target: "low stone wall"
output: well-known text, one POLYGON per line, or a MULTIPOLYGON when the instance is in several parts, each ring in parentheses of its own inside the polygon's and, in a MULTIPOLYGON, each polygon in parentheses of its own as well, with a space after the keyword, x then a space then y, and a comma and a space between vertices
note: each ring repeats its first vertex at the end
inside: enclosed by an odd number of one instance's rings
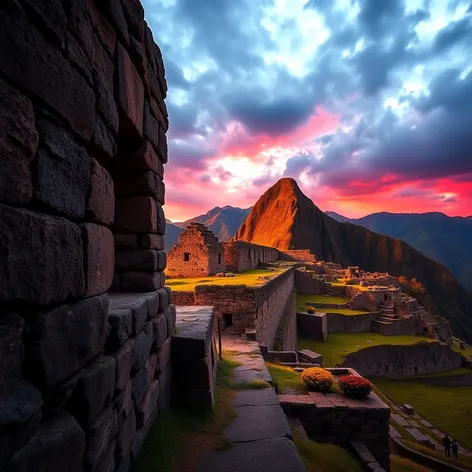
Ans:
POLYGON ((423 333, 421 327, 416 319, 412 316, 396 319, 390 324, 376 324, 375 328, 375 332, 388 336, 408 334, 415 334, 422 335, 423 333))
POLYGON ((312 254, 310 250, 279 250, 279 260, 292 261, 299 262, 316 263, 316 255, 312 254))
POLYGON ((316 313, 312 314, 306 313, 297 313, 297 325, 298 335, 301 337, 305 337, 309 339, 313 339, 319 341, 326 341, 328 336, 327 317, 323 314, 316 313))
MULTIPOLYGON (((351 399, 341 394, 333 393, 324 394, 317 392, 311 392, 307 395, 279 395, 279 402, 287 415, 299 418, 305 430, 309 437, 319 442, 337 443, 347 448, 351 440, 358 440, 365 444, 368 449, 385 470, 390 470, 389 424, 390 420, 390 409, 373 391, 366 400, 357 400, 351 399)), ((339 376, 345 373, 358 374, 351 369, 338 369, 339 376)))
POLYGON ((368 347, 347 355, 342 365, 350 367, 358 371, 361 375, 368 376, 411 376, 431 373, 449 370, 457 368, 461 366, 461 358, 460 354, 453 351, 446 345, 435 342, 425 342, 412 345, 405 345, 393 346, 387 345, 368 347))
POLYGON ((350 291, 347 286, 342 286, 344 285, 338 286, 327 284, 326 284, 326 293, 327 295, 344 297, 349 297, 350 293, 350 291))
POLYGON ((279 253, 277 249, 270 247, 262 246, 242 241, 231 241, 229 242, 223 243, 224 249, 224 258, 226 270, 232 272, 240 272, 257 267, 260 263, 266 263, 275 262, 278 258, 279 253))
POLYGON ((328 334, 330 332, 344 332, 348 333, 361 332, 367 332, 371 331, 372 323, 377 317, 377 313, 371 313, 360 315, 345 315, 334 313, 326 313, 328 334))
POLYGON ((323 295, 327 293, 327 284, 323 281, 317 278, 314 278, 315 273, 311 271, 297 270, 295 272, 295 283, 296 289, 298 294, 305 295, 323 295))
POLYGON ((190 306, 195 304, 195 292, 193 291, 172 291, 172 303, 176 305, 177 306, 190 306))

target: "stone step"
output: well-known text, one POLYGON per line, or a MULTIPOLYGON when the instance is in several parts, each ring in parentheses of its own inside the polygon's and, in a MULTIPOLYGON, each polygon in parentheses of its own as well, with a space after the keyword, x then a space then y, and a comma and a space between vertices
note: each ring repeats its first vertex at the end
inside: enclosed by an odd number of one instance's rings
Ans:
POLYGON ((247 329, 245 330, 246 338, 247 340, 256 341, 256 329, 247 329))

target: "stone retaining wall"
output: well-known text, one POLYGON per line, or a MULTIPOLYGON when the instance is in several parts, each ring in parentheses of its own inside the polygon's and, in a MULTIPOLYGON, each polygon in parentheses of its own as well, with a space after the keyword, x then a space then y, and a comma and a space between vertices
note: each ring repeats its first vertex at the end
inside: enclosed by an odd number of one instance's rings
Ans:
POLYGON ((314 277, 315 273, 311 271, 297 270, 295 272, 295 282, 297 293, 301 295, 323 295, 327 293, 327 284, 323 281, 314 277))
POLYGON ((412 345, 406 345, 392 346, 386 345, 369 347, 347 355, 342 365, 350 367, 358 371, 361 375, 368 376, 411 376, 432 373, 454 369, 461 366, 461 358, 460 354, 453 351, 446 345, 435 342, 425 342, 412 345))
POLYGON ((266 263, 275 262, 278 258, 279 253, 277 249, 270 247, 262 246, 242 241, 230 241, 224 243, 224 258, 226 270, 232 272, 240 272, 257 267, 260 263, 266 263))
POLYGON ((297 323, 298 335, 309 339, 313 339, 319 341, 326 341, 328 336, 327 317, 325 314, 313 313, 314 314, 304 313, 297 313, 297 323))
POLYGON ((396 335, 413 334, 422 335, 423 333, 418 319, 416 319, 412 316, 396 319, 390 324, 376 324, 375 331, 381 334, 388 336, 396 335))
POLYGON ((0 4, 0 199, 0 469, 11 471, 126 471, 161 406, 169 401, 164 391, 170 380, 169 355, 169 333, 173 328, 173 313, 168 290, 163 288, 166 259, 162 246, 165 229, 163 167, 167 160, 167 113, 164 101, 167 89, 161 53, 144 18, 144 11, 138 0, 71 0, 43 2, 26 0, 9 0, 0 4), (109 300, 106 294, 113 282, 114 290, 155 293, 144 306, 124 308, 109 318, 109 300))
POLYGON ((377 317, 377 313, 372 313, 357 315, 345 315, 334 313, 326 313, 327 321, 327 326, 328 332, 344 332, 348 333, 363 332, 367 332, 371 331, 372 323, 377 317))
POLYGON ((172 303, 173 303, 177 306, 190 306, 195 304, 195 292, 193 291, 173 291, 172 294, 172 303))

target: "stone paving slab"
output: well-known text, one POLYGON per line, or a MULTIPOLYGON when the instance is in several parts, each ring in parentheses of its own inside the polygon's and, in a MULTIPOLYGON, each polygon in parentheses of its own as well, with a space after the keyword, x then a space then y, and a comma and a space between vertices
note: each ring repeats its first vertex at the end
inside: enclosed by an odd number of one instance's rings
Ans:
POLYGON ((403 426, 410 426, 410 423, 400 415, 396 414, 391 414, 391 417, 398 425, 403 426))
POLYGON ((273 388, 264 388, 266 389, 248 390, 239 391, 236 395, 233 401, 233 406, 257 406, 276 405, 280 405, 276 394, 273 388))
POLYGON ((420 425, 417 421, 413 420, 409 422, 412 427, 416 428, 420 427, 420 425))
POLYGON ((247 369, 245 366, 235 367, 234 371, 233 382, 250 382, 258 380, 262 380, 271 383, 272 379, 270 375, 267 370, 259 370, 247 369))
POLYGON ((235 406, 235 412, 238 416, 232 422, 223 432, 228 439, 234 442, 243 442, 280 437, 285 437, 292 438, 291 431, 282 408, 278 405, 268 405, 266 406, 235 406))
POLYGON ((205 456, 195 472, 307 472, 294 444, 290 439, 284 438, 273 438, 256 441, 236 444, 232 447, 222 452, 213 452, 205 456))
POLYGON ((406 428, 406 431, 417 441, 423 443, 428 442, 428 438, 416 428, 406 428))
POLYGON ((395 438, 400 438, 402 437, 400 433, 392 426, 390 425, 389 429, 390 431, 390 436, 394 437, 395 438))
POLYGON ((424 426, 428 428, 433 428, 433 425, 426 420, 422 419, 421 421, 420 419, 420 423, 424 426))

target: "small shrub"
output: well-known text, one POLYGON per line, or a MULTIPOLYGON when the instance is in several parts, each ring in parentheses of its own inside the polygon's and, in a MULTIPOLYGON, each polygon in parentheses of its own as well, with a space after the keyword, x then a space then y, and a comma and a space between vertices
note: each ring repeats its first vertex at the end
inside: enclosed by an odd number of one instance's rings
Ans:
POLYGON ((316 313, 315 312, 315 309, 312 307, 308 307, 307 309, 307 313, 312 314, 316 313))
POLYGON ((369 395, 372 390, 372 385, 370 381, 366 378, 349 375, 339 377, 338 383, 342 392, 347 396, 352 398, 361 399, 365 398, 369 395))
POLYGON ((301 374, 301 378, 304 383, 309 390, 324 392, 328 392, 334 382, 334 376, 328 371, 320 367, 312 367, 304 370, 301 374))

